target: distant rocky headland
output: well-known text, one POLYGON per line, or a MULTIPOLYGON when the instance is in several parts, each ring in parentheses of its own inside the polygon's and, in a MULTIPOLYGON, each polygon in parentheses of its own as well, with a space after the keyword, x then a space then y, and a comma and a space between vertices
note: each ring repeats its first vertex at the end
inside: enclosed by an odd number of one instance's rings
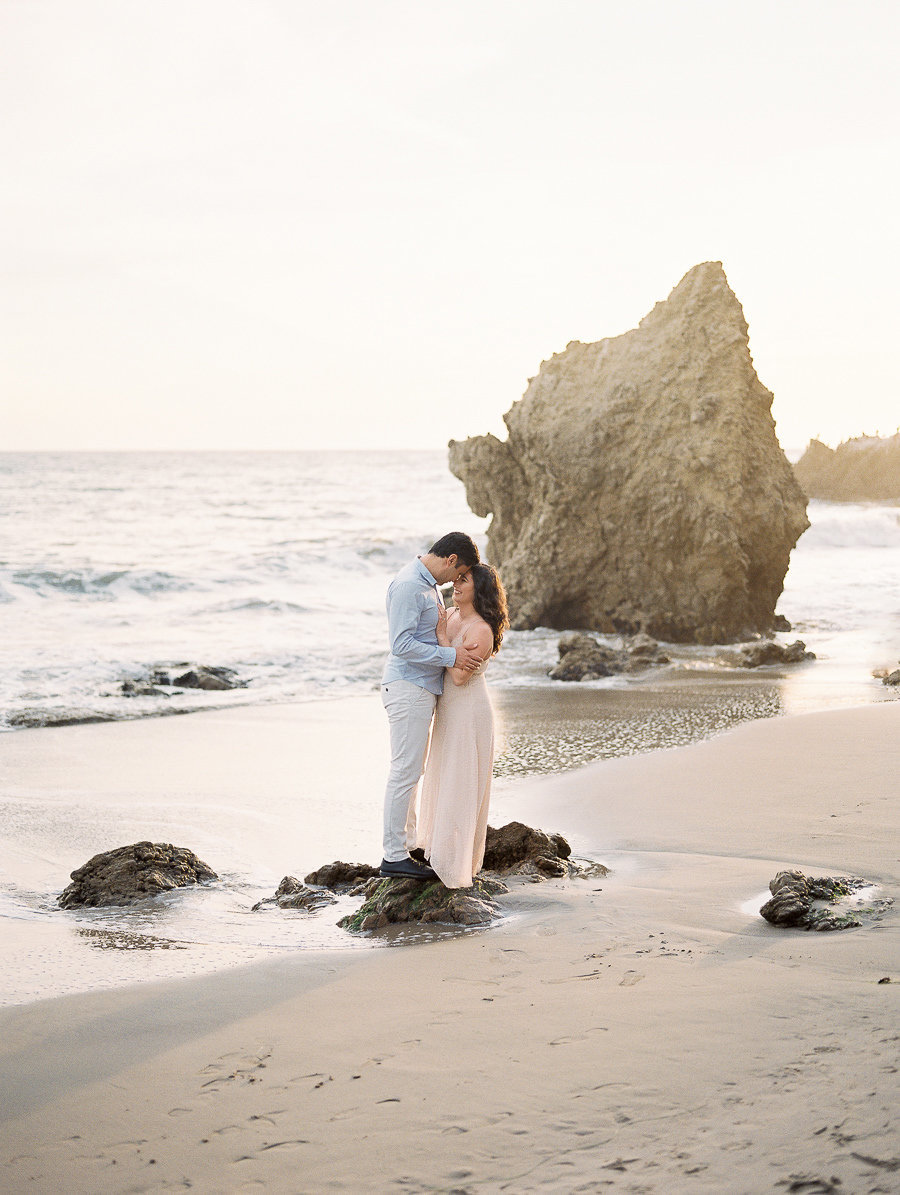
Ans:
POLYGON ((831 501, 900 501, 900 432, 890 437, 860 436, 841 443, 835 450, 816 439, 811 440, 804 454, 794 467, 796 477, 802 489, 809 498, 831 501))
POLYGON ((469 505, 479 517, 490 515, 488 555, 504 576, 514 628, 586 629, 630 635, 640 632, 672 642, 718 643, 745 639, 772 631, 792 548, 807 526, 806 500, 776 437, 770 407, 774 396, 758 379, 749 351, 747 322, 719 261, 698 264, 631 332, 589 344, 573 342, 543 365, 505 417, 507 441, 488 435, 450 443, 450 470, 465 483, 469 505))

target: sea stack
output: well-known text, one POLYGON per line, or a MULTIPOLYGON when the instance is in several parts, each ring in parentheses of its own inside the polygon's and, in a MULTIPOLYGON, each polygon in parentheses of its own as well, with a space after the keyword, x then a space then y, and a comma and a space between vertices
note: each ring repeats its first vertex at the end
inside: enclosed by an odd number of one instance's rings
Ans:
POLYGON ((514 628, 583 628, 632 634, 642 630, 658 639, 706 644, 739 640, 770 631, 793 546, 808 524, 805 499, 777 439, 771 409, 773 395, 758 379, 749 351, 747 322, 719 261, 698 264, 631 332, 589 344, 573 342, 542 365, 522 397, 506 415, 507 441, 488 435, 450 443, 450 468, 465 484, 470 508, 481 517, 491 514, 488 555, 504 576, 514 628))
POLYGON ((883 501, 900 501, 900 432, 890 437, 861 436, 841 443, 834 450, 817 440, 811 440, 804 454, 794 467, 799 484, 809 498, 850 502, 883 501))

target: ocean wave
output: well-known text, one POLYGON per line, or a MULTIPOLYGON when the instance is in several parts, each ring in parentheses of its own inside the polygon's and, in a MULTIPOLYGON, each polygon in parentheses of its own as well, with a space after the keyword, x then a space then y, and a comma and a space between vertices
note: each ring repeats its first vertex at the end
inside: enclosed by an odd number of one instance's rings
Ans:
POLYGON ((862 548, 900 548, 900 507, 875 504, 837 504, 813 500, 808 507, 812 526, 801 537, 800 543, 804 549, 862 548))
POLYGON ((15 588, 23 589, 43 598, 61 595, 76 597, 97 597, 111 601, 121 594, 148 596, 191 589, 197 586, 198 582, 163 571, 148 569, 101 569, 92 566, 58 570, 53 569, 18 570, 4 573, 8 595, 12 589, 11 601, 16 599, 15 588))
POLYGON ((214 604, 196 612, 196 616, 202 616, 216 614, 247 612, 258 612, 262 611, 280 614, 306 614, 311 612, 310 607, 289 600, 253 597, 233 599, 214 604))

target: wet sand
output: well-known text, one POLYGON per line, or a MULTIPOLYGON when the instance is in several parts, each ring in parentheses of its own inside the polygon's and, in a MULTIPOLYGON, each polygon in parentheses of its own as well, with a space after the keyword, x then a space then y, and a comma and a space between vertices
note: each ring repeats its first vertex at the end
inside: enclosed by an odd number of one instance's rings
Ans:
MULTIPOLYGON (((284 874, 300 876, 337 857, 379 862, 382 790, 388 762, 386 726, 378 695, 268 706, 251 706, 130 722, 33 730, 0 737, 0 1005, 132 983, 203 974, 304 949, 369 949, 337 928, 343 905, 316 917, 251 914, 253 904, 272 893, 284 874), (142 839, 177 842, 196 851, 221 876, 218 885, 187 898, 177 893, 139 909, 60 912, 54 900, 73 870, 96 853, 142 839)), ((696 741, 752 718, 775 716, 790 705, 789 680, 773 675, 720 676, 702 672, 643 678, 615 686, 494 687, 500 745, 491 814, 494 825, 515 817, 521 778, 570 770, 600 757, 627 755, 696 741)))
MULTIPOLYGON (((770 1190, 883 1192, 897 1190, 900 1156, 897 1132, 900 927, 895 913, 871 927, 827 935, 773 929, 752 913, 769 879, 782 867, 867 876, 890 898, 900 889, 900 824, 896 780, 900 767, 900 704, 756 721, 697 745, 607 761, 567 774, 510 783, 500 796, 505 812, 570 835, 576 848, 614 867, 608 879, 517 885, 510 901, 516 915, 487 932, 403 949, 299 952, 213 975, 38 1002, 0 1011, 0 1071, 5 1095, 0 1143, 0 1186, 12 1192, 233 1191, 695 1191, 753 1193, 770 1190)), ((79 730, 80 784, 128 792, 127 751, 112 751, 105 726, 79 730)), ((290 727, 254 717, 240 727, 263 787, 278 789, 290 727)), ((201 777, 203 734, 196 719, 169 719, 159 727, 184 725, 195 750, 190 774, 201 777)), ((142 781, 145 802, 167 775, 164 730, 155 744, 160 770, 142 781)), ((62 750, 32 762, 47 782, 64 763, 62 750)))

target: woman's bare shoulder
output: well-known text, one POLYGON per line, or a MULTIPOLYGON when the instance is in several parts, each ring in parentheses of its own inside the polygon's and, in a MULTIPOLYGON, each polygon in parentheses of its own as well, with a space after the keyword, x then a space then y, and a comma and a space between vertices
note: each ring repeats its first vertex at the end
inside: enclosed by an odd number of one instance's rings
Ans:
POLYGON ((489 623, 480 618, 471 623, 466 629, 467 632, 466 636, 467 640, 476 641, 486 647, 493 644, 493 631, 489 623))

